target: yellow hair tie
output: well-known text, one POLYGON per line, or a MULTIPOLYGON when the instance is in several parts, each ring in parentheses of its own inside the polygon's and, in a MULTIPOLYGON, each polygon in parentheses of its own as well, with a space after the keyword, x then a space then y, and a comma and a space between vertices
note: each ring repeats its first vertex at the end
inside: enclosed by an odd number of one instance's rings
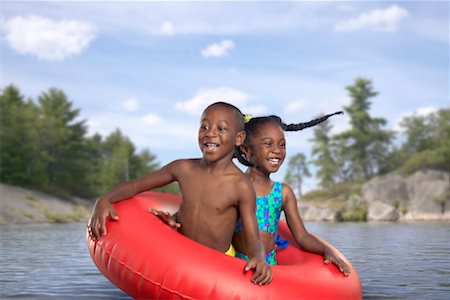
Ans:
POLYGON ((244 117, 244 123, 248 123, 252 118, 252 115, 250 114, 245 114, 244 117))

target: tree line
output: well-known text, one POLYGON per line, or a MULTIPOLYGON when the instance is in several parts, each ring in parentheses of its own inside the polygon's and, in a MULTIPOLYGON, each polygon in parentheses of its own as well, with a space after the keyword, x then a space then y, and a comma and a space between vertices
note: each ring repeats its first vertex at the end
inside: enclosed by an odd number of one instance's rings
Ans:
MULTIPOLYGON (((33 188, 61 196, 77 196, 92 199, 104 193, 113 185, 123 181, 141 176, 159 168, 156 158, 147 148, 138 153, 131 140, 118 129, 104 137, 97 133, 91 136, 87 136, 87 129, 86 120, 80 119, 80 110, 74 107, 62 90, 51 88, 39 95, 37 100, 27 99, 22 95, 17 87, 10 85, 2 90, 0 97, 0 182, 33 188)), ((175 184, 162 189, 173 193, 178 190, 175 184)))
POLYGON ((449 172, 450 168, 450 108, 443 108, 426 115, 420 115, 416 114, 403 118, 400 123, 401 131, 398 133, 384 128, 387 122, 384 118, 371 116, 370 110, 372 99, 379 94, 374 90, 370 79, 359 77, 353 84, 346 87, 352 102, 343 109, 350 119, 350 129, 337 134, 331 135, 332 126, 329 121, 320 124, 313 129, 311 160, 307 162, 305 154, 299 153, 290 157, 285 180, 292 184, 301 196, 302 177, 311 176, 308 166, 309 162, 317 167, 316 177, 321 188, 327 190, 335 188, 337 184, 349 182, 363 182, 375 176, 381 175, 396 171, 403 175, 408 175, 420 169, 435 169, 449 172))

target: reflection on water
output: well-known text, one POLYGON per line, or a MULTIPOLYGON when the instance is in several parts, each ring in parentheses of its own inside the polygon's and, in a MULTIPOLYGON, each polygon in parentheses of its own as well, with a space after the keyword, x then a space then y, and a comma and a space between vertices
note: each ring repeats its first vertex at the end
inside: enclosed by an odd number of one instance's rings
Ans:
MULTIPOLYGON (((450 224, 401 224, 337 223, 307 223, 308 230, 322 237, 335 246, 348 257, 358 271, 363 285, 364 299, 450 299, 450 224)), ((0 241, 1 245, 0 258, 1 265, 0 274, 0 299, 130 299, 127 295, 113 285, 97 270, 88 253, 85 241, 84 223, 57 225, 28 225, 0 226, 0 241)))

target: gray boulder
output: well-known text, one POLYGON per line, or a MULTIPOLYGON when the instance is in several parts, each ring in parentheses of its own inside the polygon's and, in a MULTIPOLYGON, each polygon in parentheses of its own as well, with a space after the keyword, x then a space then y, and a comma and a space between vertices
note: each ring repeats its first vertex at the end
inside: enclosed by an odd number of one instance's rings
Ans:
POLYGON ((395 207, 406 206, 409 201, 408 193, 406 184, 402 178, 399 175, 391 173, 384 176, 374 178, 366 183, 362 187, 362 197, 365 201, 370 203, 375 202, 381 202, 395 207))
POLYGON ((396 208, 388 204, 378 201, 374 201, 369 203, 367 218, 368 221, 389 222, 396 221, 399 219, 399 214, 396 208))
POLYGON ((448 207, 450 202, 449 200, 450 188, 449 174, 448 173, 431 170, 423 170, 415 173, 405 180, 408 192, 409 200, 408 212, 404 217, 405 220, 432 220, 443 219, 445 214, 448 218, 450 208, 448 207))
POLYGON ((327 207, 319 207, 314 205, 310 203, 299 203, 298 206, 299 211, 301 218, 302 216, 303 221, 339 221, 340 217, 340 213, 333 210, 327 207))

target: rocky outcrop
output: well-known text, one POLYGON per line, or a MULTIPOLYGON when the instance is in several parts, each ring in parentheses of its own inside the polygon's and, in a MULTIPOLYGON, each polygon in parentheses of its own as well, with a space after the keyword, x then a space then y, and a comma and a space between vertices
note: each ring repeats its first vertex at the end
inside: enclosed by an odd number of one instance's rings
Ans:
POLYGON ((368 203, 368 221, 394 221, 398 220, 403 221, 430 220, 450 220, 450 188, 449 173, 431 170, 421 170, 404 179, 396 174, 390 174, 375 178, 363 185, 361 199, 368 203))
POLYGON ((388 204, 378 201, 373 201, 375 202, 371 202, 368 210, 367 219, 369 221, 397 221, 399 218, 399 214, 396 208, 388 204))
POLYGON ((303 221, 340 221, 341 217, 339 211, 335 211, 327 207, 318 207, 313 204, 309 203, 301 203, 301 201, 298 205, 299 212, 301 216, 303 221))
POLYGON ((15 186, 12 186, 0 183, 0 224, 6 224, 52 222, 63 222, 86 221, 90 215, 92 203, 85 200, 75 198, 70 201, 66 201, 43 193, 15 186))

